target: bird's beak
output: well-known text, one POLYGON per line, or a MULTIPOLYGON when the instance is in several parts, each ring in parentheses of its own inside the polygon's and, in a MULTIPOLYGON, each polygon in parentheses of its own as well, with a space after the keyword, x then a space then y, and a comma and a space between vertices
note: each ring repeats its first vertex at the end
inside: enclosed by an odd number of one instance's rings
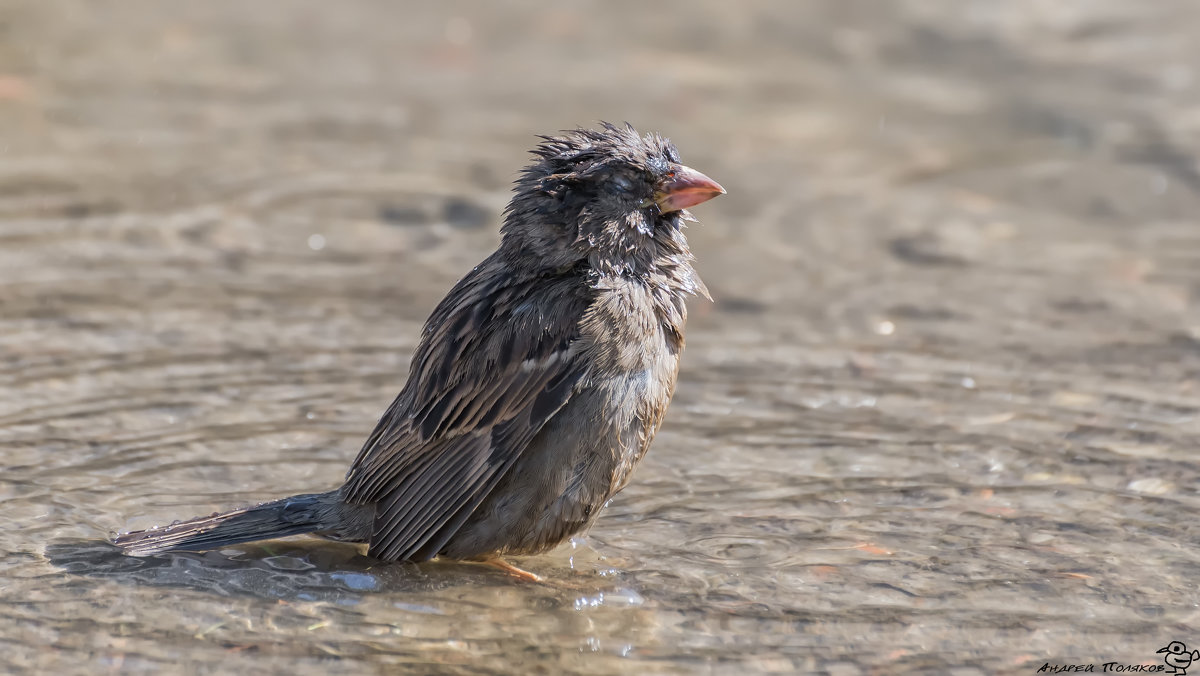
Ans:
POLYGON ((1161 649, 1155 652, 1157 653, 1155 654, 1167 652, 1168 651, 1168 647, 1165 647, 1161 649))
POLYGON ((654 196, 654 202, 657 203, 662 213, 672 213, 702 203, 726 192, 719 184, 700 172, 682 165, 675 165, 670 173, 659 184, 654 196))

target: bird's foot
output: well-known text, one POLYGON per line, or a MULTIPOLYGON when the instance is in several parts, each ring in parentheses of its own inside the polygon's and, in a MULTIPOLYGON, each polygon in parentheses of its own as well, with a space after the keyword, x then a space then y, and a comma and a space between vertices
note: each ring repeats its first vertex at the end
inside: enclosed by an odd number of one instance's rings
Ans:
POLYGON ((524 570, 509 563, 500 558, 486 560, 481 563, 497 568, 517 578, 531 582, 540 583, 544 581, 542 577, 534 573, 524 570))

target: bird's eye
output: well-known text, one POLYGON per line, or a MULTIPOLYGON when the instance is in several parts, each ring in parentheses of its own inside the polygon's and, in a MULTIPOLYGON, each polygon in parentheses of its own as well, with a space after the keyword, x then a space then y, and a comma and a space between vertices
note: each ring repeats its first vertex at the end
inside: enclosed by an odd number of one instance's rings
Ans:
POLYGON ((618 175, 613 177, 612 181, 614 186, 623 191, 628 191, 633 188, 633 184, 631 180, 624 176, 618 175))

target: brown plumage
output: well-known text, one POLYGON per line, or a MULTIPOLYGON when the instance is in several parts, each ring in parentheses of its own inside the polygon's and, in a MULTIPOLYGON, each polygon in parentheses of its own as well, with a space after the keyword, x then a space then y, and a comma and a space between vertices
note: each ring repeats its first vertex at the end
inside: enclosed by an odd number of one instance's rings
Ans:
POLYGON ((501 246, 450 290, 426 322, 406 384, 365 443, 339 490, 295 497, 117 537, 115 543, 136 556, 171 550, 199 550, 304 532, 369 544, 369 554, 383 560, 426 560, 436 556, 475 561, 544 551, 592 524, 603 504, 624 486, 658 430, 674 391, 686 317, 685 297, 708 294, 694 269, 682 228, 690 207, 725 192, 716 182, 680 164, 675 147, 663 138, 605 124, 601 130, 577 130, 541 140, 507 207, 501 246))

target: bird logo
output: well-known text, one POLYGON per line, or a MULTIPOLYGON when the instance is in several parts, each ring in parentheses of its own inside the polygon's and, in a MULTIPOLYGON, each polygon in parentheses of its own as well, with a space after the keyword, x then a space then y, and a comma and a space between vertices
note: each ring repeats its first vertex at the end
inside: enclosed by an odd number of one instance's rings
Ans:
POLYGON ((1172 641, 1165 647, 1158 649, 1157 654, 1165 653, 1163 660, 1170 669, 1163 673, 1185 676, 1188 668, 1194 660, 1200 660, 1200 650, 1193 650, 1189 652, 1186 645, 1180 641, 1172 641))

